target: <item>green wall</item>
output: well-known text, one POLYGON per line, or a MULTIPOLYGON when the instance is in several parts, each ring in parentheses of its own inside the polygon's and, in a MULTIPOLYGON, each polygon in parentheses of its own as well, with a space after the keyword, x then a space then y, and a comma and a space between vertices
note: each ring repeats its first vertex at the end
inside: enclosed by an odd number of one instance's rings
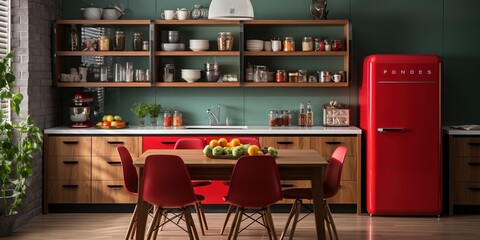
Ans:
MULTIPOLYGON (((206 124, 206 109, 217 104, 222 104, 222 116, 233 118, 234 124, 267 125, 267 110, 272 109, 297 109, 300 102, 312 101, 314 109, 316 125, 322 124, 321 117, 321 105, 333 99, 352 106, 352 124, 358 125, 357 94, 361 73, 362 61, 366 55, 381 53, 419 53, 439 55, 443 60, 443 125, 471 123, 480 123, 480 112, 466 106, 476 106, 480 99, 477 90, 480 86, 477 69, 480 64, 480 20, 477 13, 480 8, 480 1, 472 0, 405 0, 401 1, 383 0, 328 0, 329 19, 350 19, 353 27, 353 63, 351 67, 352 85, 348 88, 288 88, 148 88, 140 89, 106 88, 106 112, 124 115, 129 121, 134 122, 134 118, 129 111, 133 103, 139 101, 158 102, 166 109, 183 111, 185 124, 206 124)), ((158 19, 163 9, 174 9, 178 7, 192 8, 194 4, 209 5, 209 0, 156 1, 151 0, 99 0, 94 3, 101 8, 119 1, 128 7, 124 19, 158 19)), ((255 12, 255 19, 310 19, 309 6, 311 0, 252 0, 255 12)), ((80 1, 64 0, 64 19, 82 19, 83 13, 80 8, 86 6, 80 1)), ((63 89, 65 102, 71 97, 74 89, 63 89)), ((411 96, 418 98, 420 102, 423 96, 411 96)))

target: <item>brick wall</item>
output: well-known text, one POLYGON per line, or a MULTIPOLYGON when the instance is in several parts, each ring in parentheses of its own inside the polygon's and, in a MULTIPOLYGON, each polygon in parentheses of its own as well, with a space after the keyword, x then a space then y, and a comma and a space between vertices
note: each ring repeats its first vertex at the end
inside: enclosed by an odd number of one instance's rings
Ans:
MULTIPOLYGON (((21 91, 24 96, 24 100, 21 107, 21 117, 30 114, 41 130, 58 125, 57 121, 58 117, 58 104, 59 94, 57 89, 53 87, 52 82, 51 37, 52 21, 62 15, 62 0, 12 0, 12 49, 15 53, 14 57, 13 66, 16 79, 16 83, 17 91, 21 91)), ((36 216, 40 215, 42 210, 43 179, 42 154, 37 154, 33 162, 33 176, 29 181, 29 187, 26 200, 20 216, 16 223, 16 228, 22 226, 36 216)), ((20 117, 14 115, 12 117, 14 121, 20 117)))

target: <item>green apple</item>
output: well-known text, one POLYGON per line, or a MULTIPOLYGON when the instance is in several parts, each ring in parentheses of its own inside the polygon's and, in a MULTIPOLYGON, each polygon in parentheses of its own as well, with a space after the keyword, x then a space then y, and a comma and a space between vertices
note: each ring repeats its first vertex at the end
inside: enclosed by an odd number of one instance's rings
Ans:
POLYGON ((225 154, 227 155, 231 155, 233 150, 232 148, 228 147, 224 147, 223 149, 225 154))
POLYGON ((104 115, 102 118, 103 123, 104 122, 107 121, 107 116, 109 115, 104 115))
POLYGON ((243 155, 248 155, 248 149, 250 146, 250 144, 244 144, 243 146, 242 144, 243 151, 243 155))
POLYGON ((121 121, 122 119, 122 117, 118 115, 115 115, 114 118, 115 121, 121 121))
POLYGON ((242 146, 238 146, 234 148, 233 147, 232 154, 235 157, 239 157, 243 155, 243 148, 242 146))
POLYGON ((224 154, 224 150, 223 147, 219 146, 217 146, 213 148, 212 151, 213 156, 219 156, 224 154))
POLYGON ((267 149, 268 153, 269 154, 275 157, 278 155, 278 151, 273 147, 270 147, 267 149))
POLYGON ((206 145, 204 149, 203 150, 203 154, 207 156, 212 156, 212 149, 213 149, 210 145, 206 145))

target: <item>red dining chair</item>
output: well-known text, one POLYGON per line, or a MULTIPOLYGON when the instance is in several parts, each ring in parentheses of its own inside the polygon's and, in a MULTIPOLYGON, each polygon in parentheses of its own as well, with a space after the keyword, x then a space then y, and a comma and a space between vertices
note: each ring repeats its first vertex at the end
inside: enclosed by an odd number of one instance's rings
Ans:
POLYGON ((240 227, 245 210, 252 209, 262 215, 263 226, 267 228, 270 239, 277 239, 271 213, 270 206, 271 205, 282 199, 282 190, 277 166, 274 157, 263 155, 257 156, 243 156, 238 159, 233 170, 230 182, 230 187, 227 195, 224 200, 237 208, 231 227, 228 239, 237 239, 238 235, 240 231, 240 227))
MULTIPOLYGON (((200 138, 182 138, 177 140, 175 144, 174 149, 203 149, 205 146, 205 140, 200 138)), ((208 226, 201 202, 206 198, 202 195, 196 194, 198 200, 195 206, 200 224, 202 233, 202 235, 206 235, 204 229, 208 230, 208 226)), ((212 184, 212 180, 192 180, 192 187, 198 187, 210 185, 212 184)))
MULTIPOLYGON (((344 146, 338 146, 335 150, 329 160, 325 174, 323 185, 324 197, 323 205, 325 213, 325 221, 330 238, 331 239, 339 239, 331 212, 326 199, 330 198, 336 195, 340 187, 340 182, 345 156, 348 149, 344 146)), ((294 232, 297 224, 302 219, 298 220, 303 204, 302 199, 312 200, 312 188, 291 188, 283 191, 284 199, 296 199, 292 207, 284 229, 281 235, 280 239, 283 240, 285 236, 292 218, 294 218, 290 234, 289 239, 293 239, 294 232)))
MULTIPOLYGON (((138 178, 135 166, 133 165, 133 161, 128 149, 124 146, 119 146, 116 148, 120 156, 122 166, 123 180, 124 188, 131 194, 138 197, 138 178)), ((126 240, 130 238, 133 239, 134 237, 136 225, 137 205, 136 205, 130 221, 126 237, 126 240)))
POLYGON ((173 155, 152 155, 147 157, 145 161, 142 192, 142 196, 144 200, 156 206, 153 220, 148 231, 147 239, 156 238, 158 233, 158 229, 163 218, 168 211, 174 209, 179 209, 184 217, 188 234, 190 240, 199 239, 198 235, 189 207, 196 205, 197 198, 193 190, 190 177, 187 169, 183 161, 179 156, 173 155))

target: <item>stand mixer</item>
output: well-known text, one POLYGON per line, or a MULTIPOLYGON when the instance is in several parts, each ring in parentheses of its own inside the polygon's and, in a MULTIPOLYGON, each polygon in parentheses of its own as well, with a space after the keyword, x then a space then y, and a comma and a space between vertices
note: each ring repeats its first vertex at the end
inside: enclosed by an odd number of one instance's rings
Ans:
POLYGON ((90 103, 92 103, 94 99, 91 93, 80 92, 75 94, 73 100, 72 98, 73 103, 69 109, 69 116, 72 123, 69 127, 76 128, 85 128, 92 127, 91 121, 89 120, 90 116, 90 103))

